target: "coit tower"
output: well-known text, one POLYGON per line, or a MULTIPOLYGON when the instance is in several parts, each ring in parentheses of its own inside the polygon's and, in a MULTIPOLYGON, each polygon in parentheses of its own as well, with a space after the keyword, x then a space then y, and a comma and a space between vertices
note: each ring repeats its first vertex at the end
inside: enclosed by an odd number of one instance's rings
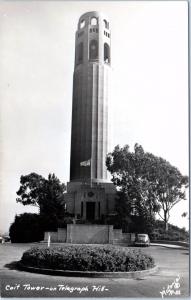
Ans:
POLYGON ((70 175, 70 182, 82 182, 86 181, 97 182, 103 182, 107 181, 107 173, 105 163, 106 156, 108 152, 108 84, 111 60, 110 57, 110 42, 111 36, 110 29, 110 25, 107 18, 102 14, 94 11, 83 14, 79 20, 75 38, 75 63, 73 79, 73 98, 72 121, 71 150, 70 175))
POLYGON ((67 185, 67 194, 65 195, 67 211, 75 216, 76 221, 79 219, 90 222, 102 219, 114 210, 114 199, 115 190, 113 184, 107 180, 107 172, 105 163, 108 150, 108 97, 109 77, 111 60, 110 55, 110 41, 111 37, 109 20, 102 14, 94 11, 83 14, 79 20, 75 38, 75 62, 73 80, 73 96, 72 119, 71 150, 70 173, 70 181, 67 185))

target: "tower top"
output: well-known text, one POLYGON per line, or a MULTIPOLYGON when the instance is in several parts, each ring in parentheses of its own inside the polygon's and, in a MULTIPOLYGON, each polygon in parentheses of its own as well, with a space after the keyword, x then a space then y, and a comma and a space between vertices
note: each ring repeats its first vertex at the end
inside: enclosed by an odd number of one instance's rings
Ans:
POLYGON ((79 19, 76 34, 76 40, 75 44, 76 48, 75 53, 75 67, 80 68, 85 65, 94 63, 98 63, 105 64, 110 67, 110 36, 111 38, 110 25, 108 19, 103 13, 94 11, 84 13, 79 19))
POLYGON ((79 30, 87 26, 92 25, 97 25, 99 26, 104 25, 105 27, 105 28, 109 29, 109 25, 108 18, 106 15, 101 12, 96 11, 92 11, 90 12, 84 13, 80 18, 78 24, 78 30, 79 30))

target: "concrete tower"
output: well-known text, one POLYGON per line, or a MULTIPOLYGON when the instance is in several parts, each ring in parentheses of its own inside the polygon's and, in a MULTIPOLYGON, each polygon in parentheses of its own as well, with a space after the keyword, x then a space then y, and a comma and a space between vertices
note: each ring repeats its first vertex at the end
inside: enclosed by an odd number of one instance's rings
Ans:
POLYGON ((108 85, 111 61, 110 52, 111 37, 109 20, 103 14, 96 12, 89 12, 82 15, 79 20, 75 40, 75 63, 73 81, 73 97, 72 120, 71 150, 70 173, 70 181, 67 186, 67 210, 75 215, 75 217, 90 221, 95 220, 99 220, 104 216, 113 211, 114 207, 114 194, 115 192, 113 184, 107 180, 107 173, 105 163, 106 156, 108 152, 108 85))
POLYGON ((105 164, 105 159, 108 152, 108 79, 110 68, 110 32, 109 23, 106 17, 96 12, 89 12, 81 16, 76 34, 75 45, 75 63, 73 83, 73 100, 72 123, 71 152, 70 177, 70 181, 80 181, 103 182, 107 181, 107 174, 105 164), (88 166, 84 167, 82 162, 87 162, 88 166))

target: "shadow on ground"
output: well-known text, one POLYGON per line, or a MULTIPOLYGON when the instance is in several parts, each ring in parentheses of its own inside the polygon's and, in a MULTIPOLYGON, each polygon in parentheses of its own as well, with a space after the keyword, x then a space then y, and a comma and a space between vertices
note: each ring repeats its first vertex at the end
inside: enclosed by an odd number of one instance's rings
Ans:
MULTIPOLYGON (((177 248, 172 248, 174 247, 170 248, 170 251, 177 251, 177 252, 181 250, 185 250, 188 251, 189 249, 185 247, 177 248)), ((163 246, 158 246, 160 247, 160 251, 166 251, 164 250, 169 249, 169 247, 163 246)))
POLYGON ((4 265, 4 267, 9 269, 10 270, 15 270, 20 271, 19 268, 18 263, 20 262, 18 261, 14 261, 10 263, 4 265))

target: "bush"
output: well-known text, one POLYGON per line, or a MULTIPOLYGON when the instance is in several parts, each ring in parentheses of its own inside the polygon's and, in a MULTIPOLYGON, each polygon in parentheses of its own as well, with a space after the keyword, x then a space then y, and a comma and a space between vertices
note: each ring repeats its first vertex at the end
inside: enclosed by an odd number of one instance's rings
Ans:
POLYGON ((113 246, 97 246, 75 245, 70 246, 50 248, 42 248, 36 247, 29 250, 24 253, 21 259, 21 261, 24 265, 42 268, 65 270, 78 271, 95 271, 102 272, 135 271, 148 269, 154 266, 154 260, 151 256, 144 254, 139 250, 128 249, 124 248, 120 248, 113 246))
POLYGON ((12 243, 19 243, 34 242, 38 241, 43 240, 44 235, 43 230, 41 224, 41 219, 39 215, 37 214, 28 213, 24 213, 15 217, 14 223, 11 224, 9 231, 10 238, 12 243))
POLYGON ((58 227, 61 228, 66 227, 66 223, 64 219, 61 223, 56 216, 48 216, 30 213, 23 213, 25 214, 16 215, 14 221, 11 225, 9 231, 10 238, 12 243, 20 243, 35 242, 40 241, 44 239, 44 232, 47 231, 56 231, 58 227))
POLYGON ((159 240, 163 240, 161 239, 168 240, 187 240, 189 237, 189 232, 184 229, 186 228, 180 228, 174 225, 170 224, 168 224, 169 229, 167 230, 169 231, 165 231, 165 226, 164 221, 158 220, 156 220, 155 229, 158 229, 159 235, 157 238, 159 240))

